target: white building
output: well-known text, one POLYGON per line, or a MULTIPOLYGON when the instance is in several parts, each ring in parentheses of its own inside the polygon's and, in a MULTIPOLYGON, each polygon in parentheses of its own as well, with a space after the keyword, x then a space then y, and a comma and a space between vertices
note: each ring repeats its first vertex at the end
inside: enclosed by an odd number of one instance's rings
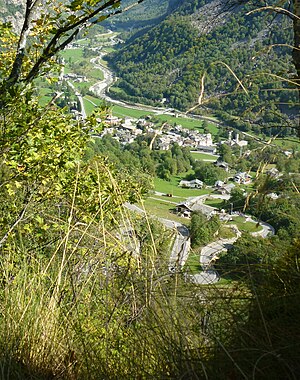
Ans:
POLYGON ((246 172, 239 172, 234 176, 234 180, 236 183, 243 184, 247 184, 251 183, 252 179, 252 177, 246 172))
POLYGON ((179 184, 179 186, 183 187, 184 188, 196 188, 201 189, 203 187, 203 183, 202 181, 198 179, 196 179, 189 181, 185 180, 181 180, 179 184))

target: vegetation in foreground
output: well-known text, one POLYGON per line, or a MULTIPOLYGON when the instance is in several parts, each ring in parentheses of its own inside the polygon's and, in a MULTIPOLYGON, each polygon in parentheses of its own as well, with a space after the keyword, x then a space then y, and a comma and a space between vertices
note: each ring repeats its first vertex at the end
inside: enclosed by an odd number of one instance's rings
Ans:
MULTIPOLYGON (((25 56, 17 52, 18 38, 7 25, 1 25, 1 89, 0 130, 1 136, 0 187, 1 191, 0 214, 0 246, 1 254, 0 297, 0 376, 4 379, 136 379, 275 378, 292 379, 299 375, 299 251, 299 194, 294 180, 284 182, 289 185, 281 198, 269 201, 266 195, 274 183, 264 180, 249 204, 253 211, 272 222, 278 235, 266 240, 244 237, 221 262, 224 276, 235 276, 235 280, 224 286, 202 288, 185 282, 182 274, 169 274, 168 267, 171 233, 152 220, 131 215, 123 205, 127 202, 140 201, 148 182, 98 154, 88 158, 87 146, 90 142, 90 132, 97 128, 96 118, 102 115, 100 110, 81 125, 51 101, 44 107, 39 104, 32 87, 33 78, 46 73, 54 55, 53 50, 43 51, 44 44, 53 41, 45 32, 50 29, 57 38, 57 19, 69 26, 90 15, 95 3, 72 1, 69 9, 52 9, 55 14, 36 23, 37 33, 30 36, 25 56), (82 7, 80 14, 76 13, 77 6, 82 7)), ((248 201, 241 192, 235 194, 235 205, 242 208, 248 201)), ((217 224, 213 219, 208 228, 214 230, 217 224)))

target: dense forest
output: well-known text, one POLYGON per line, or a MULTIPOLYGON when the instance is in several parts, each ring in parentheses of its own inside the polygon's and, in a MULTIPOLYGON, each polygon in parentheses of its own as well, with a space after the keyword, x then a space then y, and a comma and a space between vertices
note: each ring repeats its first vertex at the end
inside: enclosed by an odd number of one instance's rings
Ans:
MULTIPOLYGON (((166 228, 160 221, 144 212, 132 212, 128 205, 142 205, 157 176, 167 181, 182 172, 209 185, 226 176, 225 170, 193 158, 189 149, 175 144, 166 152, 152 147, 153 134, 143 135, 130 144, 121 144, 102 132, 107 128, 106 117, 111 111, 105 103, 84 119, 75 119, 59 100, 61 93, 57 91, 44 106, 40 103, 36 87, 42 79, 55 84, 62 65, 57 55, 86 28, 108 19, 119 10, 119 1, 76 0, 42 4, 27 0, 23 28, 18 31, 9 23, 0 23, 0 347, 0 378, 40 380, 59 379, 146 379, 297 379, 300 375, 299 352, 300 277, 299 264, 300 241, 299 188, 300 156, 297 150, 288 151, 270 141, 249 140, 249 152, 224 144, 217 149, 221 160, 226 161, 232 170, 251 170, 257 173, 248 193, 238 186, 220 206, 231 212, 252 214, 260 225, 261 219, 272 224, 275 234, 262 238, 245 233, 226 253, 222 253, 211 270, 218 269, 222 280, 210 285, 200 285, 189 281, 190 269, 186 267, 179 271, 169 271, 170 254, 181 229, 172 221, 172 228, 166 228), (280 172, 277 177, 263 170, 267 166, 280 172)), ((290 28, 283 16, 259 18, 252 16, 247 20, 239 11, 205 35, 185 19, 206 5, 201 1, 172 2, 174 7, 167 19, 112 58, 121 77, 120 88, 130 99, 157 102, 164 96, 172 106, 184 109, 192 106, 199 95, 199 79, 205 71, 205 98, 211 97, 215 110, 234 117, 234 109, 243 112, 250 106, 254 122, 277 132, 277 115, 285 127, 292 119, 295 109, 274 104, 296 101, 283 91, 285 84, 279 77, 274 84, 266 73, 266 57, 270 74, 294 73, 287 47, 265 51, 256 38, 271 20, 269 42, 280 44, 286 42, 281 32, 287 25, 290 40, 290 28), (248 89, 248 95, 238 89, 237 94, 219 98, 215 95, 237 88, 237 79, 216 61, 227 63, 248 89), (262 72, 256 77, 247 78, 254 64, 262 72), (253 31, 248 36, 246 26, 251 24, 253 31), (261 52, 262 60, 251 59, 261 52)), ((189 222, 194 252, 200 247, 218 235, 222 223, 215 217, 208 219, 196 211, 189 222)), ((220 128, 218 138, 222 139, 228 130, 220 128)), ((255 130, 249 120, 248 129, 255 130)))
POLYGON ((262 12, 248 14, 253 8, 252 4, 227 9, 227 3, 213 2, 186 1, 163 21, 136 39, 130 39, 128 45, 109 57, 109 62, 120 78, 116 85, 110 89, 112 96, 142 103, 159 104, 164 99, 169 107, 186 111, 195 105, 199 96, 201 79, 204 78, 204 100, 198 112, 212 111, 224 118, 236 128, 248 131, 253 129, 257 132, 258 127, 266 133, 274 134, 278 133, 289 134, 296 131, 288 127, 295 127, 297 90, 288 84, 288 78, 292 79, 295 71, 291 58, 292 32, 292 22, 283 15, 266 14, 262 12), (243 83, 243 88, 239 84, 237 78, 243 83))

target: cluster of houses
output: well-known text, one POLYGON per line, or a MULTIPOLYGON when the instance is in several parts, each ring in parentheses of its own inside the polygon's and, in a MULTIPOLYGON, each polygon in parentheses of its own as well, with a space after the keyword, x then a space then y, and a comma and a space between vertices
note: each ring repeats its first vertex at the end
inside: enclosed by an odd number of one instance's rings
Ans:
POLYGON ((173 127, 169 126, 161 132, 161 133, 157 140, 159 150, 169 150, 172 144, 176 143, 180 146, 186 146, 191 148, 191 149, 210 153, 215 155, 217 146, 213 142, 211 133, 202 134, 195 130, 184 129, 181 125, 177 125, 173 127))
POLYGON ((87 82, 87 77, 79 74, 70 73, 66 73, 65 75, 64 73, 62 78, 65 80, 70 80, 74 82, 80 82, 78 83, 87 82))
POLYGON ((188 147, 198 151, 202 151, 214 154, 216 151, 217 146, 213 142, 211 133, 202 134, 197 131, 183 128, 181 125, 172 126, 166 123, 164 125, 162 129, 156 129, 154 123, 148 118, 144 119, 144 118, 137 119, 129 118, 122 119, 115 116, 109 115, 105 121, 109 127, 104 130, 102 135, 109 134, 114 138, 118 140, 121 144, 125 144, 133 142, 138 135, 152 133, 155 138, 155 147, 160 150, 169 150, 174 143, 176 143, 182 147, 188 147))
POLYGON ((184 202, 177 205, 176 208, 176 213, 178 213, 181 217, 190 218, 192 213, 195 212, 200 212, 204 214, 208 218, 217 213, 216 209, 210 206, 204 204, 205 199, 206 201, 207 195, 203 195, 205 196, 201 196, 189 198, 184 202))
MULTIPOLYGON (((246 172, 239 172, 232 178, 233 182, 224 182, 220 180, 216 181, 213 187, 215 193, 227 196, 229 197, 232 191, 236 186, 236 184, 240 184, 247 185, 251 183, 252 181, 252 177, 246 172)), ((193 179, 191 180, 181 180, 178 186, 183 188, 196 189, 201 189, 205 186, 204 182, 198 179, 193 179)))
MULTIPOLYGON (((217 146, 213 141, 211 133, 202 134, 195 130, 186 129, 179 125, 172 126, 166 123, 164 124, 163 128, 159 129, 156 128, 150 117, 137 119, 126 117, 128 118, 123 119, 116 116, 108 115, 105 121, 108 126, 104 131, 103 134, 109 134, 114 138, 118 140, 121 144, 125 144, 133 142, 138 135, 152 133, 155 137, 155 147, 160 150, 169 150, 174 143, 176 143, 182 147, 189 147, 190 149, 211 154, 216 154, 217 146)), ((234 139, 232 136, 232 131, 230 131, 228 139, 220 142, 222 144, 226 144, 233 146, 246 147, 248 143, 246 140, 240 140, 237 132, 234 139)), ((216 165, 228 171, 229 169, 227 163, 218 161, 216 165)), ((237 178, 236 182, 243 183, 249 183, 249 178, 244 177, 239 180, 237 178)))
MULTIPOLYGON (((229 195, 231 192, 236 186, 234 183, 230 182, 231 183, 226 183, 220 180, 218 180, 213 187, 215 192, 222 195, 229 195)), ((178 186, 183 188, 196 189, 201 189, 204 187, 204 183, 200 180, 198 179, 195 179, 191 180, 181 180, 178 186)), ((236 181, 235 181, 235 182, 239 183, 236 181)))

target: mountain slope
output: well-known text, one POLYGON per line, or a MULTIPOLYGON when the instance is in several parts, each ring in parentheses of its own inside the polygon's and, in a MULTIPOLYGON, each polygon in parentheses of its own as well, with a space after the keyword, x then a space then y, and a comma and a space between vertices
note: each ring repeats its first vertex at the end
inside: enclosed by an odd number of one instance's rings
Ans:
POLYGON ((25 4, 25 0, 0 0, 0 21, 5 22, 11 22, 14 28, 15 29, 20 31, 21 27, 23 19, 23 12, 25 4))
MULTIPOLYGON (((104 25, 110 29, 113 29, 124 32, 125 31, 128 35, 130 37, 136 34, 139 35, 143 34, 142 29, 146 30, 153 26, 158 24, 162 21, 172 12, 176 9, 181 2, 181 0, 144 0, 143 2, 120 14, 115 16, 104 23, 104 25)), ((136 2, 135 0, 122 0, 121 7, 123 9, 136 2)))
MULTIPOLYGON (((215 111, 225 111, 229 114, 239 115, 250 112, 245 118, 257 124, 261 123, 275 132, 283 124, 293 123, 294 110, 291 104, 296 101, 296 92, 287 91, 287 84, 275 77, 287 74, 292 78, 294 71, 289 48, 280 46, 278 44, 292 43, 292 29, 288 19, 282 15, 274 18, 274 14, 246 14, 251 9, 249 5, 232 9, 225 9, 225 1, 209 1, 187 0, 158 25, 134 40, 108 59, 120 79, 116 88, 111 89, 112 95, 128 100, 158 104, 164 97, 170 106, 182 110, 186 110, 195 105, 199 96, 201 79, 205 73, 204 83, 205 89, 204 95, 205 105, 215 111), (232 71, 242 80, 247 91, 243 91, 232 71)), ((251 129, 249 123, 240 122, 243 129, 251 129)))

